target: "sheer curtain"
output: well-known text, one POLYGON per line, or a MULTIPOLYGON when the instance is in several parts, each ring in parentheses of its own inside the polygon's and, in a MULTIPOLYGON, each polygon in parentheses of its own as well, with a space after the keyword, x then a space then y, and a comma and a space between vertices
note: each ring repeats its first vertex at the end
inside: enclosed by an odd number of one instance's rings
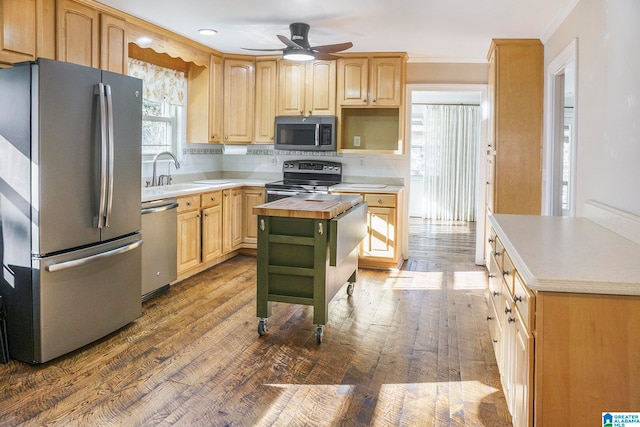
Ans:
POLYGON ((476 187, 478 146, 480 134, 480 107, 471 105, 423 105, 423 147, 424 171, 422 171, 424 188, 424 195, 422 217, 431 219, 476 221, 476 187))

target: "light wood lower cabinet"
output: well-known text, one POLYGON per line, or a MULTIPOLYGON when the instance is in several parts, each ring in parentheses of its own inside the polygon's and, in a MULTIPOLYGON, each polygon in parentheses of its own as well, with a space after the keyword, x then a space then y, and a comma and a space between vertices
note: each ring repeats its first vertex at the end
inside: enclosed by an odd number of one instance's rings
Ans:
POLYGON ((514 426, 533 426, 533 373, 534 329, 533 310, 535 306, 535 296, 525 285, 500 240, 491 229, 487 245, 490 251, 488 268, 489 282, 487 293, 489 331, 497 361, 504 393, 514 426))
POLYGON ((178 213, 177 258, 178 275, 180 280, 234 256, 240 248, 256 249, 257 244, 257 218, 252 213, 253 206, 264 203, 264 187, 238 187, 222 190, 218 190, 180 197, 178 199, 178 213))
POLYGON ((200 195, 179 197, 178 199, 177 218, 177 272, 179 274, 196 266, 200 263, 201 237, 201 230, 200 195))

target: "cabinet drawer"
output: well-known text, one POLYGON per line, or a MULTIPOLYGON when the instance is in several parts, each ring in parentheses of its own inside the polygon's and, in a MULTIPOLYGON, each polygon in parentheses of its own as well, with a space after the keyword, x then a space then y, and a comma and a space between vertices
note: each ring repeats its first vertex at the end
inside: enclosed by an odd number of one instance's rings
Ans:
POLYGON ((496 260, 498 266, 500 270, 502 270, 503 264, 503 258, 504 248, 500 240, 497 236, 494 235, 494 250, 492 255, 496 260))
POLYGON ((367 201, 370 207, 396 207, 396 199, 395 195, 387 194, 364 194, 364 200, 367 201))
POLYGON ((201 195, 201 207, 204 208, 215 206, 220 204, 222 200, 222 190, 217 190, 219 191, 214 191, 202 194, 201 195))
POLYGON ((178 198, 178 204, 177 213, 184 212, 199 209, 200 207, 200 194, 196 194, 198 195, 186 196, 178 198))
POLYGON ((510 295, 513 295, 514 279, 515 273, 516 275, 516 270, 507 252, 503 250, 503 261, 502 274, 504 282, 507 288, 510 295))
POLYGON ((528 331, 531 331, 535 329, 534 321, 535 305, 535 295, 525 286, 524 282, 517 272, 514 276, 514 288, 513 297, 514 305, 520 314, 524 324, 528 331))

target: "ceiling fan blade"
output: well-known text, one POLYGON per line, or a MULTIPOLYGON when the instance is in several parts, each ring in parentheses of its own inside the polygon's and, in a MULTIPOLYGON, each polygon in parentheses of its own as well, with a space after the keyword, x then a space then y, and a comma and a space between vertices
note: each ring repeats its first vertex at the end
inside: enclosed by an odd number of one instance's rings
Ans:
POLYGON ((339 59, 339 56, 333 55, 329 53, 317 52, 314 54, 316 60, 334 60, 339 59))
POLYGON ((292 41, 288 38, 284 36, 280 35, 277 35, 278 39, 287 46, 289 47, 296 48, 300 48, 301 46, 296 43, 292 41))
POLYGON ((257 51, 272 52, 277 51, 281 51, 284 49, 269 49, 251 48, 246 48, 242 47, 240 48, 244 50, 257 51))
POLYGON ((350 42, 346 42, 344 43, 334 44, 328 45, 312 46, 311 48, 316 51, 318 52, 327 53, 332 53, 342 51, 351 48, 354 44, 350 42))

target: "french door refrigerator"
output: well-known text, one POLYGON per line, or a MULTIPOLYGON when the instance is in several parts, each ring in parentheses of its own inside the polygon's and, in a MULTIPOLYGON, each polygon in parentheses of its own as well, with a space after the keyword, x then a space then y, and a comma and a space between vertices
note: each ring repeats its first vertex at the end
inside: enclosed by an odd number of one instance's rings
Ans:
POLYGON ((42 363, 86 345, 128 324, 141 315, 141 222, 140 215, 142 82, 131 77, 82 66, 44 59, 0 70, 0 259, 2 263, 0 291, 6 303, 6 321, 10 357, 29 363, 42 363))

